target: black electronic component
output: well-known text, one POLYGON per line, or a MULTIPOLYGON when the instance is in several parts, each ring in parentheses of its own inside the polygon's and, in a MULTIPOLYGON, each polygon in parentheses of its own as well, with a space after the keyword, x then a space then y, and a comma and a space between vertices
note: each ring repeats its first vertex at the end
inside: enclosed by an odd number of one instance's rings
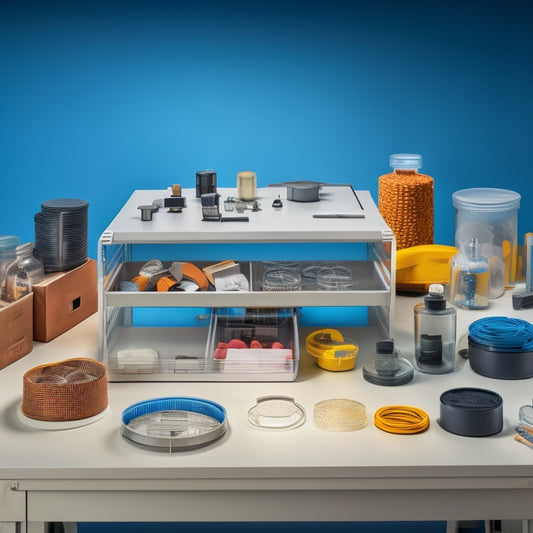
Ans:
POLYGON ((177 196, 171 196, 173 197, 164 198, 164 207, 175 208, 183 208, 187 207, 186 199, 185 197, 177 196))

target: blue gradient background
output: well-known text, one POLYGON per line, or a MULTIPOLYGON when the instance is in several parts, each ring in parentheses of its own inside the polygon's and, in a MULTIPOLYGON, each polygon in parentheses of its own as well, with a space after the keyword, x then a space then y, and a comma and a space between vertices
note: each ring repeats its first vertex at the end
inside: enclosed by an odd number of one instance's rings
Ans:
POLYGON ((316 2, 312 1, 225 1, 33 2, 12 0, 0 2, 0 170, 3 200, 0 233, 15 233, 24 241, 33 240, 33 218, 43 200, 71 197, 90 201, 89 255, 96 257, 97 238, 135 188, 164 188, 174 183, 194 187, 196 170, 215 168, 220 186, 235 186, 238 170, 255 169, 260 187, 282 180, 305 179, 348 182, 377 196, 377 176, 389 171, 388 156, 397 152, 415 152, 424 155, 424 171, 435 177, 435 243, 453 244, 454 211, 450 195, 459 188, 483 186, 511 188, 524 196, 519 213, 519 233, 533 229, 533 205, 527 193, 531 180, 531 151, 533 136, 533 64, 532 9, 529 2, 435 1, 316 2))
POLYGON ((389 171, 388 156, 397 152, 415 152, 424 155, 423 171, 435 177, 435 243, 453 244, 454 213, 450 195, 460 188, 484 186, 510 188, 522 194, 518 234, 533 230, 533 206, 530 194, 533 129, 533 19, 530 1, 487 2, 477 1, 278 1, 260 2, 222 1, 36 2, 0 1, 0 163, 1 193, 0 234, 16 234, 24 241, 34 240, 33 218, 42 201, 55 198, 82 198, 89 201, 89 255, 95 259, 98 237, 134 189, 164 188, 176 182, 192 188, 197 169, 215 168, 220 186, 235 186, 237 172, 248 168, 257 172, 259 187, 283 180, 306 179, 351 183, 356 189, 369 189, 377 202, 377 176, 389 171))

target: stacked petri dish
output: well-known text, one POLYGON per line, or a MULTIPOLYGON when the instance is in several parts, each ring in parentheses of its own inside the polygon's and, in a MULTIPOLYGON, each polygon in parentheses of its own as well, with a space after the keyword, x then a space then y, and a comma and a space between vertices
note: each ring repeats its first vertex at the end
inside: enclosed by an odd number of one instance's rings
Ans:
POLYGON ((41 211, 34 216, 35 232, 35 248, 43 263, 45 272, 59 272, 73 269, 84 264, 87 260, 88 222, 88 202, 78 199, 54 199, 41 203, 41 211))

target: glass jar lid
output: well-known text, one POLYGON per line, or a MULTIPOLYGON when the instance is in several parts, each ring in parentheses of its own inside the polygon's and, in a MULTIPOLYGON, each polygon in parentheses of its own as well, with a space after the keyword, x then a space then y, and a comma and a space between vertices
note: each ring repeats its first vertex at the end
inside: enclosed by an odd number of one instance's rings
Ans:
POLYGON ((515 191, 497 188, 470 188, 457 191, 452 194, 452 199, 454 207, 458 209, 467 209, 475 211, 503 211, 507 210, 518 209, 520 204, 521 195, 515 191))
POLYGON ((390 165, 393 169, 408 170, 419 170, 422 166, 422 156, 418 154, 408 153, 398 153, 390 156, 390 165))

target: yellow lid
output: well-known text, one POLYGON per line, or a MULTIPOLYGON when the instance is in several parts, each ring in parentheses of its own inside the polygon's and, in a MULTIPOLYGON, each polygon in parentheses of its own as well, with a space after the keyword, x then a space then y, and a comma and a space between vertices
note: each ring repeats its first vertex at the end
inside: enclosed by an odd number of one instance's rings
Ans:
POLYGON ((317 358, 317 364, 322 368, 333 371, 341 371, 353 369, 355 365, 355 359, 358 353, 358 347, 356 343, 349 339, 345 339, 339 331, 334 329, 322 329, 311 333, 306 338, 306 349, 309 354, 317 358))

